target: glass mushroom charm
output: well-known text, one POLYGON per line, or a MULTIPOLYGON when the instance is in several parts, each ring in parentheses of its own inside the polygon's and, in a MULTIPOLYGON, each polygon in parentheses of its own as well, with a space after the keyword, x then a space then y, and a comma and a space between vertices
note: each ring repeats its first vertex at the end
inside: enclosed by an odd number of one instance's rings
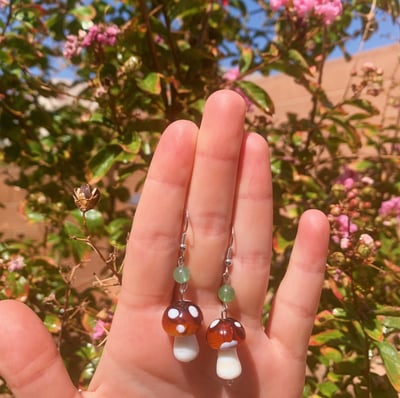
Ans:
POLYGON ((184 262, 184 254, 186 247, 185 240, 188 227, 188 215, 186 212, 184 229, 181 238, 178 261, 173 274, 174 279, 178 286, 179 298, 166 308, 163 314, 162 321, 162 327, 169 335, 174 337, 173 353, 176 359, 182 362, 189 362, 196 358, 199 352, 199 348, 196 333, 200 328, 203 320, 203 316, 199 307, 192 302, 184 299, 184 295, 187 289, 190 278, 190 271, 184 262))
POLYGON ((231 381, 240 376, 242 372, 242 367, 237 352, 237 346, 245 340, 246 335, 244 327, 239 321, 228 316, 228 304, 234 300, 235 296, 235 291, 230 283, 230 270, 232 266, 233 229, 232 231, 231 240, 225 256, 224 265, 224 270, 222 276, 222 283, 218 291, 218 297, 223 305, 220 318, 212 321, 207 330, 206 339, 208 346, 219 351, 218 352, 216 367, 216 372, 217 376, 224 380, 231 381))
POLYGON ((177 300, 170 305, 165 311, 162 320, 162 325, 167 334, 174 337, 173 353, 176 359, 182 362, 189 362, 196 358, 199 352, 199 347, 196 335, 196 333, 201 326, 203 318, 202 314, 198 306, 189 301, 183 300, 177 300))
POLYGON ((231 318, 222 318, 215 320, 210 324, 206 334, 207 344, 212 348, 218 350, 216 369, 217 376, 225 380, 232 380, 240 376, 242 369, 236 350, 237 346, 245 340, 245 329, 239 321, 231 318))

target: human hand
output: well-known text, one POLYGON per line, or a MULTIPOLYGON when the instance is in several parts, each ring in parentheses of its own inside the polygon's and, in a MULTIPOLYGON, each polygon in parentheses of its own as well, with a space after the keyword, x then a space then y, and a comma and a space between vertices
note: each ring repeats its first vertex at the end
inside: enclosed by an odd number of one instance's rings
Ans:
POLYGON ((232 91, 219 91, 208 99, 200 129, 190 122, 180 121, 171 124, 163 134, 153 159, 133 223, 124 264, 123 282, 112 326, 99 366, 87 391, 81 393, 72 385, 51 337, 36 316, 25 305, 12 301, 0 302, 0 373, 6 380, 17 398, 91 398, 202 397, 209 398, 230 397, 295 398, 301 396, 304 383, 306 352, 323 281, 328 242, 329 226, 326 217, 318 210, 309 210, 302 216, 287 272, 276 295, 266 328, 261 326, 261 315, 268 283, 271 255, 272 227, 272 194, 268 147, 261 135, 243 133, 245 105, 241 97, 232 91), (179 363, 173 356, 171 339, 163 330, 161 324, 162 314, 173 298, 174 284, 172 273, 176 265, 183 218, 187 207, 190 219, 185 257, 191 272, 188 291, 184 295, 203 309, 204 323, 199 335, 200 355, 190 363, 179 363), (216 291, 220 285, 224 256, 231 237, 232 224, 235 231, 231 283, 236 293, 235 299, 229 306, 229 314, 242 322, 246 330, 246 342, 238 348, 243 370, 241 376, 229 384, 215 375, 216 352, 205 344, 206 327, 222 312, 216 291))

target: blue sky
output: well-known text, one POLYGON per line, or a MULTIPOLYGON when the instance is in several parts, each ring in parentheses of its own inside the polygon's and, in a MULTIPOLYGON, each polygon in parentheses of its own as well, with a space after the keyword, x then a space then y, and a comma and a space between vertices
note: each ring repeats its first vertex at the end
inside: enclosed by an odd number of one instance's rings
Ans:
MULTIPOLYGON (((387 45, 398 43, 400 42, 400 19, 397 23, 393 23, 390 16, 382 12, 379 12, 375 15, 378 22, 378 31, 374 33, 368 41, 362 44, 361 38, 354 40, 348 41, 346 48, 351 54, 357 53, 360 49, 367 50, 387 45)), ((257 7, 256 0, 244 0, 245 3, 249 10, 253 9, 257 7)), ((334 51, 331 57, 338 57, 343 55, 339 49, 334 51)), ((256 25, 259 21, 257 17, 255 17, 250 21, 256 25)), ((359 24, 353 23, 352 30, 359 28, 359 24)))

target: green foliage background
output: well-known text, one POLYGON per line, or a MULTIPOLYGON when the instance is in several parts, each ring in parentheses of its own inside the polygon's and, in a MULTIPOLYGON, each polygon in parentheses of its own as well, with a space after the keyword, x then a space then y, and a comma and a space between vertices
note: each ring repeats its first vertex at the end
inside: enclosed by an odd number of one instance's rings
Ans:
POLYGON ((309 207, 319 208, 331 216, 333 236, 339 215, 346 215, 357 227, 345 247, 333 239, 320 308, 310 346, 304 397, 396 397, 400 389, 400 362, 399 217, 385 218, 378 212, 382 202, 400 196, 399 147, 399 125, 375 117, 384 111, 374 107, 368 94, 387 95, 387 106, 398 106, 400 99, 382 90, 380 71, 360 71, 357 87, 338 102, 332 102, 321 83, 328 56, 338 45, 347 59, 346 42, 355 36, 367 41, 372 36, 378 22, 377 13, 385 11, 394 22, 399 16, 398 0, 379 0, 373 3, 365 0, 343 1, 343 15, 328 27, 313 15, 303 21, 288 9, 274 13, 268 2, 232 0, 225 7, 218 1, 133 0, 129 1, 36 1, 10 0, 0 11, 0 162, 5 169, 12 168, 6 184, 21 188, 27 194, 23 211, 28 220, 44 225, 45 234, 36 239, 0 240, 0 298, 14 298, 26 302, 43 320, 58 343, 73 381, 84 387, 88 382, 101 352, 101 344, 93 338, 93 329, 99 319, 107 321, 112 315, 114 300, 103 286, 118 282, 126 239, 134 209, 129 201, 134 192, 138 191, 161 132, 172 121, 183 118, 199 123, 206 96, 218 89, 227 88, 241 91, 252 105, 246 121, 248 128, 265 136, 271 148, 275 203, 274 218, 274 254, 270 294, 275 291, 284 273, 300 214, 309 207), (254 73, 267 77, 276 70, 291 77, 309 92, 312 109, 306 117, 291 112, 279 126, 271 119, 275 107, 267 92, 247 78, 254 73), (114 46, 90 45, 67 61, 62 54, 66 37, 89 27, 91 23, 119 26, 120 32, 114 46), (75 272, 93 248, 106 268, 97 285, 78 292, 73 286, 75 272), (72 196, 73 189, 85 182, 97 186, 103 195, 98 207, 82 216, 75 206, 72 196), (349 164, 356 174, 355 185, 348 190, 340 179, 349 164), (224 79, 224 69, 239 67, 237 80, 224 79), (10 263, 23 257, 25 267, 10 271, 10 263), (60 67, 68 65, 68 78, 59 79, 60 67), (375 241, 371 245, 359 240, 362 234, 368 234, 375 241), (353 33, 349 27, 357 19, 363 28, 353 33), (381 362, 385 372, 379 375, 371 364, 381 362), (128 178, 136 173, 139 186, 131 187, 128 178), (250 5, 252 18, 260 19, 256 27, 249 24, 250 5), (107 243, 107 248, 97 249, 99 241, 107 243))

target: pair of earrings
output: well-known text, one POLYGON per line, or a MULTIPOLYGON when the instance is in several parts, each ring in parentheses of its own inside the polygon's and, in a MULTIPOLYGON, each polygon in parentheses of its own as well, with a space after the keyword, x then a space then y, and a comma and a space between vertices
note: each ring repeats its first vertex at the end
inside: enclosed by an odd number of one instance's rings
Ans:
MULTIPOLYGON (((181 238, 177 265, 173 273, 174 280, 178 285, 178 298, 171 303, 164 312, 162 319, 162 325, 167 334, 174 337, 173 352, 176 359, 183 362, 189 362, 195 359, 199 352, 199 346, 196 335, 202 324, 203 315, 199 307, 192 302, 184 298, 190 278, 190 271, 185 262, 186 238, 189 221, 188 214, 186 213, 184 226, 181 238)), ((231 240, 225 255, 221 286, 218 290, 218 297, 222 304, 221 317, 211 322, 206 332, 206 341, 209 347, 218 351, 216 366, 216 375, 222 379, 230 381, 240 376, 242 369, 237 353, 237 346, 244 341, 246 333, 242 323, 228 316, 229 309, 227 304, 234 300, 235 292, 230 283, 230 273, 232 262, 233 230, 231 240)))

